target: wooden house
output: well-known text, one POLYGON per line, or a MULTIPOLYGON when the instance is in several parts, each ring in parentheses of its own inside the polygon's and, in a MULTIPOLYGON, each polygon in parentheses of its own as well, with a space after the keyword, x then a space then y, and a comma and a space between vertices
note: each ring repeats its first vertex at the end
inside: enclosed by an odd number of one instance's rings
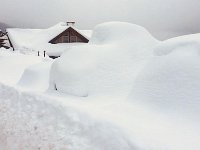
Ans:
POLYGON ((88 43, 89 41, 90 40, 76 30, 74 28, 70 27, 68 28, 64 31, 48 42, 52 44, 65 43, 88 43))
POLYGON ((92 32, 91 30, 80 30, 78 29, 74 26, 75 22, 62 22, 46 29, 26 29, 10 28, 6 30, 8 33, 8 38, 10 42, 10 45, 12 45, 14 50, 29 50, 38 52, 38 51, 42 52, 46 51, 48 56, 52 57, 53 58, 59 57, 63 52, 69 49, 74 46, 79 46, 88 43, 91 36, 92 32))
POLYGON ((48 42, 52 44, 65 43, 88 43, 89 41, 89 39, 76 29, 74 28, 75 22, 67 22, 66 24, 68 28, 58 35, 51 40, 48 42))

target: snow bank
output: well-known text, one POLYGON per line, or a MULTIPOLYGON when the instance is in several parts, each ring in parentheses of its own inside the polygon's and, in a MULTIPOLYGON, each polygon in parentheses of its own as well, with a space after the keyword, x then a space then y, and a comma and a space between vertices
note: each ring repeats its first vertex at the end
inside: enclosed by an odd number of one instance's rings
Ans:
POLYGON ((177 114, 177 111, 188 115, 192 113, 194 117, 199 115, 200 111, 200 107, 199 103, 200 99, 200 91, 199 93, 200 85, 200 35, 199 34, 195 35, 192 35, 180 37, 168 40, 159 45, 155 50, 155 58, 154 56, 143 69, 138 76, 136 80, 133 85, 132 96, 131 100, 140 102, 146 104, 144 105, 152 106, 163 111, 168 111, 170 112, 175 111, 177 114))
POLYGON ((74 150, 127 150, 139 149, 132 144, 129 139, 119 128, 108 122, 101 121, 101 119, 94 118, 90 116, 82 110, 75 107, 65 105, 61 102, 57 100, 29 93, 19 92, 13 88, 2 85, 0 85, 0 101, 1 105, 0 110, 0 149, 12 150, 13 149, 18 150, 27 149, 31 150, 42 149, 48 149, 59 150, 63 149, 74 150))
POLYGON ((17 85, 27 90, 27 89, 37 91, 46 91, 48 89, 49 83, 49 79, 50 69, 53 61, 49 60, 45 60, 41 62, 28 67, 25 69, 23 74, 22 75, 20 80, 17 85))
POLYGON ((108 23, 104 23, 96 26, 93 32, 92 37, 90 40, 90 43, 93 44, 110 44, 114 43, 114 44, 118 43, 123 44, 130 44, 130 46, 136 46, 132 48, 136 48, 138 46, 142 47, 141 46, 141 43, 145 44, 142 46, 145 47, 145 45, 149 45, 147 46, 154 44, 156 41, 148 31, 144 28, 140 26, 133 24, 122 22, 110 22, 108 23))
POLYGON ((162 55, 165 55, 171 53, 171 52, 177 50, 175 49, 180 50, 181 48, 186 49, 199 49, 200 45, 200 34, 193 34, 191 35, 187 35, 183 36, 170 39, 165 41, 160 44, 160 46, 156 47, 154 51, 156 56, 157 54, 158 56, 162 55))
POLYGON ((151 48, 160 43, 155 39, 143 28, 139 26, 127 23, 116 22, 112 22, 99 25, 95 29, 89 45, 73 48, 69 51, 63 54, 61 58, 56 60, 51 69, 51 74, 50 89, 56 89, 61 92, 67 93, 78 96, 85 96, 99 94, 109 95, 114 93, 118 95, 126 95, 130 90, 132 86, 133 81, 138 72, 146 61, 152 54, 151 48))

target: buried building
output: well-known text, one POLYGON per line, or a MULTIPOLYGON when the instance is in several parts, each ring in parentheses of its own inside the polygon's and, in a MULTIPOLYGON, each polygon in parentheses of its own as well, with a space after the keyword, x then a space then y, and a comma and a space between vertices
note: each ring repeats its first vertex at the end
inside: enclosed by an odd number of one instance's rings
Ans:
POLYGON ((92 32, 91 30, 80 30, 78 29, 74 26, 75 22, 69 22, 65 23, 61 22, 52 27, 45 29, 27 29, 11 28, 7 29, 8 36, 14 50, 19 50, 25 52, 31 52, 37 54, 38 52, 42 52, 42 54, 45 50, 47 55, 53 58, 59 57, 63 52, 71 48, 71 47, 83 45, 88 43, 91 36, 92 32))

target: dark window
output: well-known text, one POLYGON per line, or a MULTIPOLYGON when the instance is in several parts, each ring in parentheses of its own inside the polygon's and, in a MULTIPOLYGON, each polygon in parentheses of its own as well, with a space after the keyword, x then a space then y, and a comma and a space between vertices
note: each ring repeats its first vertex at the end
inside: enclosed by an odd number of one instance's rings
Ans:
POLYGON ((62 36, 62 43, 69 43, 69 36, 62 36))
POLYGON ((70 39, 71 44, 72 43, 77 42, 77 37, 75 36, 71 36, 70 39))
POLYGON ((77 42, 81 42, 83 41, 79 38, 77 38, 77 42))
POLYGON ((62 38, 58 38, 56 41, 56 43, 62 43, 62 38))

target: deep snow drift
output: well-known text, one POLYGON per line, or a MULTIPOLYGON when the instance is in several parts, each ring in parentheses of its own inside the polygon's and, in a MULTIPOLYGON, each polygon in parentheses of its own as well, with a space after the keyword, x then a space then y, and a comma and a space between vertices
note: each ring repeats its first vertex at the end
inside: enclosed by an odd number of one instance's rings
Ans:
POLYGON ((131 89, 133 80, 144 64, 152 54, 152 47, 159 43, 156 39, 155 39, 143 28, 139 26, 131 24, 125 23, 114 22, 102 24, 96 27, 90 40, 89 45, 70 49, 70 50, 62 55, 60 59, 56 60, 52 67, 51 74, 51 89, 57 89, 58 91, 78 96, 105 95, 121 95, 126 96, 131 89))
POLYGON ((68 102, 69 103, 65 104, 66 98, 61 101, 58 97, 57 99, 51 97, 51 98, 35 94, 36 93, 28 93, 19 91, 11 87, 0 85, 0 105, 1 103, 0 112, 0 149, 5 150, 22 150, 26 149, 29 150, 36 150, 40 149, 49 150, 119 150, 125 149, 126 150, 132 150, 136 148, 135 144, 131 143, 131 139, 126 134, 123 130, 112 123, 108 120, 104 120, 97 116, 93 115, 95 111, 90 115, 81 105, 80 101, 76 100, 76 104, 73 104, 71 100, 67 98, 68 102))
POLYGON ((200 91, 199 93, 200 85, 200 38, 200 34, 190 35, 176 38, 165 41, 155 48, 154 53, 155 57, 150 60, 143 69, 138 76, 133 85, 133 100, 144 101, 145 104, 151 104, 149 105, 159 104, 160 109, 166 108, 167 109, 179 110, 180 109, 184 112, 189 110, 200 113, 199 111, 200 105, 196 105, 200 102, 200 91))
POLYGON ((48 89, 49 85, 49 79, 50 69, 53 62, 52 60, 48 59, 47 59, 35 64, 30 66, 25 69, 22 76, 17 85, 23 88, 24 89, 28 89, 36 91, 46 91, 48 89))
POLYGON ((199 34, 179 37, 162 42, 156 40, 144 29, 138 26, 124 23, 107 23, 97 26, 89 45, 78 48, 74 48, 67 52, 59 59, 54 62, 39 57, 23 55, 18 53, 8 52, 0 52, 0 67, 3 69, 2 65, 6 66, 9 71, 5 69, 5 73, 1 75, 0 80, 7 84, 8 79, 14 76, 12 82, 18 84, 11 87, 0 84, 0 149, 35 149, 103 150, 199 150, 200 146, 199 142, 200 136, 199 104, 200 72, 199 46, 200 40, 199 34), (50 69, 52 63, 50 86, 52 90, 44 92, 47 89, 50 69), (24 91, 24 88, 29 90, 24 91))

